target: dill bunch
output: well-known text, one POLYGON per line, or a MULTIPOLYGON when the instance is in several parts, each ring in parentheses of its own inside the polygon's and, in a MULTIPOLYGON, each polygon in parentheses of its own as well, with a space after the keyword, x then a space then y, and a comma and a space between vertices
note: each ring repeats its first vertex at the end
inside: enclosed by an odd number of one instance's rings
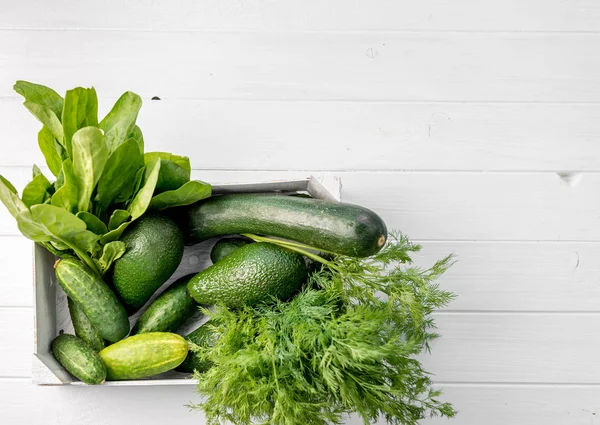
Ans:
POLYGON ((366 425, 383 419, 391 425, 411 425, 426 417, 438 415, 452 417, 455 413, 452 406, 439 400, 440 392, 432 388, 432 381, 415 356, 429 348, 429 342, 436 337, 431 313, 449 302, 454 295, 441 289, 433 281, 451 265, 451 257, 447 257, 426 270, 413 266, 410 255, 421 248, 399 234, 392 234, 386 246, 376 255, 362 260, 334 254, 326 257, 315 254, 304 245, 255 236, 300 252, 321 263, 322 267, 312 274, 308 283, 290 302, 275 301, 271 304, 232 310, 217 305, 214 311, 204 311, 212 317, 209 323, 218 337, 212 347, 194 347, 200 356, 215 365, 208 371, 195 376, 202 401, 190 407, 204 411, 209 425, 220 424, 226 421, 239 425, 261 424, 280 425, 321 425, 340 424, 351 414, 356 413, 366 425))

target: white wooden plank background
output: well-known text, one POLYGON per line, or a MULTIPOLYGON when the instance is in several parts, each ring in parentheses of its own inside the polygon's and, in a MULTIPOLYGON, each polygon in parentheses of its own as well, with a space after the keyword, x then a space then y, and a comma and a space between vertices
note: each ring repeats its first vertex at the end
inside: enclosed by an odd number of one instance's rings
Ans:
MULTIPOLYGON (((517 312, 594 312, 600 310, 600 244, 584 242, 555 243, 551 242, 509 242, 505 243, 461 241, 423 241, 423 251, 415 257, 418 264, 426 267, 449 253, 457 253, 457 263, 440 279, 444 287, 456 293, 459 297, 444 311, 517 312)), ((23 272, 31 267, 31 243, 23 237, 2 237, 0 247, 0 290, 3 306, 14 307, 32 307, 31 274, 23 272)))
MULTIPOLYGON (((134 424, 161 424, 166 423, 203 424, 203 417, 197 412, 190 413, 184 404, 197 399, 190 386, 176 386, 167 388, 137 387, 132 390, 121 387, 71 387, 67 388, 45 387, 35 387, 25 379, 4 379, 0 380, 0 407, 7 424, 48 424, 109 425, 126 423, 124 417, 134 424), (36 404, 32 409, 31 400, 35 400, 36 404)), ((441 419, 425 422, 429 425, 474 424, 499 425, 526 425, 537 424, 560 425, 592 425, 597 423, 595 412, 600 411, 600 392, 597 387, 581 386, 549 386, 529 385, 515 386, 481 385, 472 386, 456 385, 441 385, 448 399, 456 403, 462 402, 461 416, 452 421, 441 419)), ((353 419, 348 425, 359 425, 363 423, 353 419)))
MULTIPOLYGON (((600 153, 600 108, 598 104, 495 103, 431 102, 335 102, 303 101, 299 102, 219 100, 172 100, 151 101, 147 98, 139 122, 145 132, 152 135, 151 143, 167 139, 173 151, 190 153, 197 169, 229 169, 281 170, 300 169, 327 170, 461 170, 482 171, 577 170, 582 171, 597 170, 600 153), (233 145, 237 155, 230 154, 233 145), (211 147, 205 152, 203 146, 211 147)), ((31 162, 43 163, 43 158, 35 142, 36 129, 27 110, 21 106, 21 98, 0 99, 0 116, 4 118, 0 131, 0 140, 10 140, 23 147, 9 156, 0 156, 0 166, 15 165, 30 166, 31 162)), ((100 97, 101 109, 107 112, 116 99, 100 97)))
MULTIPOLYGON (((2 30, 3 48, 0 65, 7 82, 21 79, 44 81, 60 90, 70 88, 75 84, 93 85, 105 95, 119 96, 124 90, 133 90, 146 97, 224 99, 358 100, 548 102, 594 102, 600 100, 600 87, 596 78, 600 71, 600 33, 539 33, 533 34, 488 32, 478 33, 373 33, 353 32, 347 33, 313 32, 304 33, 232 32, 84 31, 2 30)), ((10 84, 3 84, 0 96, 12 95, 10 84)))
MULTIPOLYGON (((590 425, 600 411, 600 342, 600 108, 600 3, 594 0, 429 0, 283 1, 223 0, 40 1, 0 2, 0 172, 22 188, 29 178, 31 164, 43 162, 36 145, 37 122, 27 114, 11 87, 17 78, 38 81, 63 91, 76 85, 94 85, 99 92, 103 112, 125 90, 137 91, 146 100, 140 118, 148 149, 174 151, 191 156, 196 177, 214 182, 249 181, 305 176, 313 172, 335 172, 342 176, 344 200, 367 205, 424 246, 416 261, 424 266, 452 251, 460 260, 439 282, 459 296, 437 319, 442 337, 422 360, 461 414, 452 422, 433 420, 424 423, 468 425, 590 425)), ((31 244, 20 236, 10 216, 0 208, 0 340, 0 423, 64 424, 203 423, 201 416, 188 413, 183 405, 195 397, 190 387, 132 388, 40 388, 29 383, 32 344, 31 244)))
MULTIPOLYGON (((600 316, 596 314, 514 313, 492 313, 462 312, 458 313, 440 313, 438 317, 438 328, 443 337, 432 344, 433 355, 423 355, 422 359, 426 369, 432 372, 439 383, 487 383, 600 384, 600 369, 597 365, 600 349, 595 338, 600 326, 600 316)), ((28 319, 32 316, 31 308, 1 308, 0 313, 0 338, 11 342, 0 347, 3 362, 0 366, 0 376, 11 377, 31 377, 31 358, 22 354, 32 348, 33 334, 32 325, 28 319)))
MULTIPOLYGON (((460 172, 447 173, 433 172, 374 172, 337 172, 343 180, 343 199, 348 202, 368 205, 380 213, 391 229, 398 229, 416 240, 552 241, 600 241, 600 236, 600 196, 600 173, 575 173, 566 178, 560 173, 482 173, 460 172)), ((195 170, 193 176, 210 182, 265 181, 281 178, 302 178, 310 175, 311 171, 284 172, 228 171, 195 170)), ((0 171, 19 188, 32 177, 29 169, 0 167, 0 171)), ((18 235, 18 229, 7 211, 0 209, 0 235, 18 235)), ((161 149, 167 149, 170 145, 164 144, 161 149)))
POLYGON ((355 0, 350 3, 344 0, 305 0, 301 2, 293 0, 268 1, 252 0, 243 1, 231 0, 200 2, 192 0, 178 0, 175 7, 170 0, 104 1, 100 3, 93 0, 66 0, 58 2, 31 0, 27 2, 11 2, 3 7, 3 12, 0 16, 0 27, 10 29, 44 28, 53 29, 73 28, 78 29, 122 29, 217 30, 222 31, 251 30, 264 32, 273 30, 298 31, 394 31, 402 30, 434 31, 597 31, 600 17, 600 7, 595 0, 513 0, 497 1, 463 0, 456 2, 441 0, 423 0, 416 2, 409 0, 355 0))

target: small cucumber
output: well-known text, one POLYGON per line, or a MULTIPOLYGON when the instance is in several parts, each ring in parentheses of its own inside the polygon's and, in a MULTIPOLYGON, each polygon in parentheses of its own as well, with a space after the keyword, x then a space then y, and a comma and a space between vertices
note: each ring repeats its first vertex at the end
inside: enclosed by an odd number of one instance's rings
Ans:
POLYGON ((180 365, 186 357, 188 352, 188 343, 182 336, 172 333, 152 332, 132 336, 107 347, 98 353, 107 367, 107 380, 117 380, 138 379, 148 377, 168 371, 180 365))
POLYGON ((106 368, 99 356, 90 346, 81 339, 73 335, 65 334, 61 334, 54 339, 51 346, 52 354, 61 365, 69 372, 77 378, 88 384, 100 384, 105 381, 107 374, 106 368))
POLYGON ((59 283, 69 298, 79 306, 85 315, 103 338, 111 342, 115 342, 125 337, 129 331, 129 321, 125 309, 120 303, 115 295, 102 279, 79 261, 71 258, 60 260, 56 266, 56 276, 59 283))
POLYGON ((210 256, 212 263, 214 264, 237 249, 252 242, 250 239, 242 238, 222 238, 216 242, 211 251, 210 256))
POLYGON ((96 351, 102 350, 105 346, 104 340, 92 323, 89 320, 83 311, 72 299, 68 298, 68 308, 75 332, 76 336, 81 339, 89 345, 96 351))
MULTIPOLYGON (((195 344, 201 347, 212 347, 217 337, 209 321, 198 328, 186 336, 185 338, 195 344)), ((212 366, 211 362, 202 360, 196 353, 190 350, 184 362, 176 368, 177 371, 187 373, 191 373, 195 372, 202 373, 206 372, 212 366)))
POLYGON ((260 194, 235 194, 213 197, 181 210, 180 223, 187 238, 186 243, 193 244, 216 236, 249 233, 274 236, 292 240, 323 250, 355 257, 366 257, 377 253, 385 244, 387 237, 387 229, 383 220, 374 212, 361 206, 316 199, 291 196, 260 194))
POLYGON ((197 304, 188 292, 187 285, 193 274, 190 274, 179 279, 175 282, 156 299, 152 303, 140 317, 132 330, 131 335, 152 332, 176 332, 183 323, 195 313, 197 304))
POLYGON ((306 264, 302 256, 285 248, 269 243, 258 242, 246 245, 236 250, 217 263, 211 266, 192 277, 188 284, 188 289, 192 297, 200 304, 220 304, 233 308, 246 305, 251 306, 270 301, 274 298, 287 299, 306 281, 307 275, 306 264))

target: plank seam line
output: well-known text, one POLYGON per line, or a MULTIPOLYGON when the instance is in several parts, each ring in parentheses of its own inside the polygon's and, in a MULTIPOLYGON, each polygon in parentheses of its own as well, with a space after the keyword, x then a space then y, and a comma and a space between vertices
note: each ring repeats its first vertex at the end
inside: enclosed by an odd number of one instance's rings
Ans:
POLYGON ((568 243, 571 244, 596 244, 600 242, 600 240, 483 240, 464 240, 442 239, 411 239, 412 242, 420 244, 424 243, 441 244, 453 243, 460 244, 513 244, 517 243, 522 244, 547 244, 551 245, 568 243))
POLYGON ((585 387, 600 388, 600 383, 582 383, 538 382, 491 382, 449 381, 434 381, 434 385, 441 385, 449 387, 466 387, 470 386, 477 387, 483 387, 487 386, 492 387, 511 387, 515 386, 528 387, 559 387, 566 388, 585 387))
POLYGON ((380 35, 412 35, 429 34, 434 35, 457 34, 462 35, 471 34, 478 35, 482 34, 505 35, 599 35, 600 31, 594 30, 521 30, 450 29, 431 30, 423 29, 416 30, 404 29, 354 30, 314 29, 283 30, 277 29, 222 29, 182 28, 115 28, 93 27, 35 27, 1 26, 0 31, 7 32, 13 31, 18 32, 118 32, 145 33, 179 33, 250 34, 268 35, 277 34, 289 34, 293 35, 314 34, 346 35, 351 34, 380 35))
POLYGON ((31 376, 0 376, 0 381, 27 381, 31 382, 31 376))
POLYGON ((474 315, 499 316, 576 316, 600 316, 600 310, 564 310, 560 311, 548 310, 537 310, 539 311, 525 310, 521 311, 517 310, 461 310, 443 309, 434 311, 433 314, 437 316, 470 316, 474 315))
MULTIPOLYGON (((264 102, 297 103, 347 103, 398 104, 405 104, 409 105, 420 104, 426 105, 430 104, 455 105, 453 104, 468 105, 544 105, 558 106, 563 105, 567 106, 571 105, 580 106, 596 106, 600 105, 600 101, 545 101, 525 100, 521 101, 517 100, 508 101, 500 100, 411 100, 364 99, 342 98, 246 98, 224 97, 177 97, 161 96, 161 101, 174 101, 191 102, 195 101, 228 102, 264 102)), ((0 100, 21 101, 22 97, 10 95, 0 96, 0 100)), ((101 100, 116 100, 118 97, 110 96, 100 97, 101 100)), ((150 101, 152 96, 142 96, 142 99, 150 101)))
POLYGON ((31 309, 34 307, 31 305, 0 305, 0 310, 5 310, 3 309, 10 310, 27 309, 31 309))
MULTIPOLYGON (((441 309, 443 310, 436 310, 433 314, 437 316, 482 316, 600 316, 600 310, 539 310, 537 311, 529 310, 465 310, 441 309)), ((31 305, 0 305, 0 311, 5 310, 30 310, 34 307, 31 305)))
MULTIPOLYGON (((600 240, 592 239, 585 240, 569 239, 562 239, 558 240, 554 239, 530 239, 526 240, 508 239, 504 240, 484 239, 431 239, 411 238, 412 242, 421 244, 430 243, 444 243, 469 244, 473 243, 494 244, 512 244, 516 243, 523 244, 596 244, 600 243, 600 240)), ((25 237, 19 233, 0 233, 0 238, 10 238, 25 237)), ((382 208, 384 211, 386 208, 382 208)))
MULTIPOLYGON (((467 382, 445 381, 434 381, 434 385, 448 387, 477 387, 481 388, 486 387, 500 387, 549 388, 596 388, 600 389, 600 383, 555 383, 521 382, 467 382)), ((31 376, 0 376, 0 381, 9 382, 16 382, 32 383, 31 376)))
MULTIPOLYGON (((565 167, 565 168, 550 170, 521 170, 517 169, 511 170, 459 169, 363 169, 359 168, 353 169, 320 169, 316 168, 308 169, 275 169, 271 168, 267 169, 249 168, 244 169, 234 168, 193 168, 191 170, 199 173, 206 172, 249 173, 267 173, 282 172, 286 173, 329 174, 349 174, 353 173, 376 174, 386 173, 391 174, 456 174, 509 175, 538 175, 543 176, 565 172, 587 174, 600 174, 600 169, 596 170, 591 170, 573 169, 565 167)), ((30 165, 0 164, 0 168, 30 170, 30 165)), ((42 169, 47 171, 47 167, 43 165, 42 169)), ((215 182, 216 185, 222 182, 215 182)))

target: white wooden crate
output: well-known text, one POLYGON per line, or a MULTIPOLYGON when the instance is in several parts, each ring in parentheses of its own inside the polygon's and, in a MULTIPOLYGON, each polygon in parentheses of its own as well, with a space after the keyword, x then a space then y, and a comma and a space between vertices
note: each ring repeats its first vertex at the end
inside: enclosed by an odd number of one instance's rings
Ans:
MULTIPOLYGON (((61 330, 67 333, 73 333, 66 300, 66 295, 57 284, 53 266, 56 258, 41 246, 34 244, 34 348, 32 372, 32 382, 41 385, 85 385, 67 372, 54 358, 50 350, 51 343, 61 330)), ((341 182, 338 176, 328 176, 311 176, 302 180, 286 180, 257 183, 213 185, 213 194, 246 193, 289 193, 306 192, 314 198, 341 201, 341 182)), ((147 304, 151 303, 158 294, 177 279, 185 275, 199 271, 210 265, 209 255, 214 239, 186 248, 181 264, 172 276, 147 304)), ((104 385, 166 385, 195 384, 188 374, 169 372, 151 378, 140 380, 106 382, 104 385)), ((202 322, 203 317, 199 313, 185 324, 189 331, 202 322)), ((132 326, 145 307, 129 318, 132 326)))

